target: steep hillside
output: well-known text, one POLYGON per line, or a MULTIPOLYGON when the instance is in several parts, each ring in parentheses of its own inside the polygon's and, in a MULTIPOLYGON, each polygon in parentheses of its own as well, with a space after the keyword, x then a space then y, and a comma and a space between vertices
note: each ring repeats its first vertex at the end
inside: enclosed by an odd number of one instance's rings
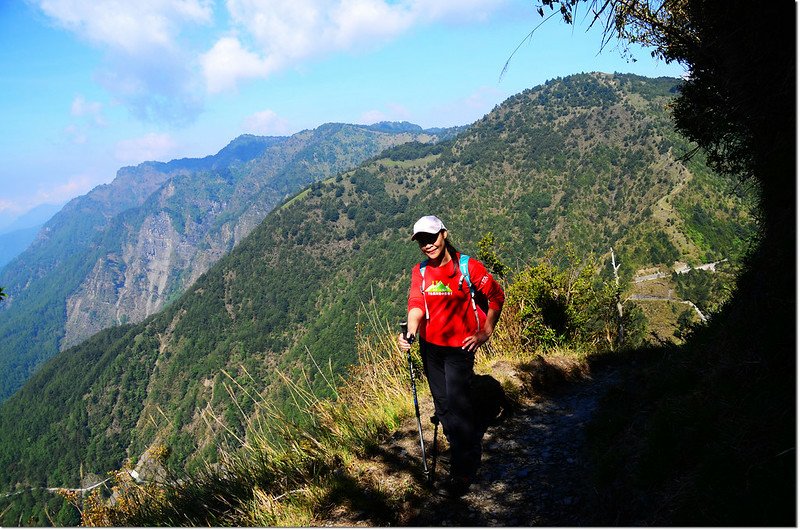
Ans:
POLYGON ((258 137, 247 135, 237 138, 217 154, 200 159, 181 159, 166 164, 151 162, 120 170, 116 180, 72 201, 48 223, 30 249, 4 269, 0 282, 9 296, 0 316, 0 399, 7 397, 47 358, 110 325, 139 322, 172 300, 253 229, 275 205, 307 184, 352 167, 392 145, 410 141, 430 142, 439 138, 418 128, 410 133, 407 126, 395 131, 341 124, 328 124, 287 137, 258 137))
POLYGON ((738 257, 750 228, 746 201, 729 192, 728 184, 695 161, 687 165, 679 160, 690 148, 673 131, 664 109, 678 80, 653 80, 627 75, 585 74, 556 80, 514 96, 453 140, 432 145, 417 143, 392 148, 355 169, 317 183, 276 210, 173 303, 140 324, 108 329, 53 359, 0 409, 0 468, 10 470, 1 478, 4 489, 16 484, 76 484, 81 471, 102 474, 129 456, 135 460, 154 444, 169 446, 168 464, 193 466, 203 458, 213 459, 229 433, 241 434, 241 412, 250 412, 243 391, 265 395, 278 404, 286 400, 286 390, 275 370, 297 377, 311 362, 309 356, 341 373, 355 361, 354 332, 361 305, 375 299, 380 315, 393 321, 403 315, 409 268, 418 260, 418 251, 408 237, 409 227, 418 216, 435 211, 446 220, 456 245, 471 254, 482 235, 492 231, 506 260, 513 265, 528 263, 553 244, 570 241, 583 253, 604 253, 613 244, 630 274, 639 266, 701 260, 710 256, 738 257), (714 231, 692 234, 694 211, 706 212, 714 231), (706 234, 733 234, 732 241, 706 234), (234 382, 242 388, 228 393, 234 382), (30 439, 24 447, 15 442, 30 439))

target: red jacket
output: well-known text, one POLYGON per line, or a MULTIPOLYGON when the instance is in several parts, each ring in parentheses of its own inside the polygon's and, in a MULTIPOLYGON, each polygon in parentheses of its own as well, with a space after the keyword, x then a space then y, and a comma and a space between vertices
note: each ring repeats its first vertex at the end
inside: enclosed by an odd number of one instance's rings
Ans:
MULTIPOLYGON (((407 309, 418 308, 425 312, 427 307, 427 317, 423 317, 418 335, 427 342, 440 346, 461 347, 464 339, 474 334, 485 325, 486 313, 478 306, 478 323, 470 299, 470 293, 466 280, 462 280, 458 264, 458 256, 439 268, 428 263, 426 267, 423 292, 423 280, 418 263, 413 269, 407 309)), ((488 299, 490 309, 501 310, 505 299, 504 292, 482 263, 470 257, 468 264, 469 275, 473 286, 488 299)))

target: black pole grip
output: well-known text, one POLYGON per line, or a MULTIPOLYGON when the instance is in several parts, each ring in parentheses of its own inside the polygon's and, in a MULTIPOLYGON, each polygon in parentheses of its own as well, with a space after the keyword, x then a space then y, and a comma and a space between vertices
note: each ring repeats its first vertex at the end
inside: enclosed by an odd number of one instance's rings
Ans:
POLYGON ((408 326, 407 321, 402 321, 400 324, 401 329, 403 337, 409 344, 413 344, 414 338, 413 336, 409 337, 408 332, 408 326))

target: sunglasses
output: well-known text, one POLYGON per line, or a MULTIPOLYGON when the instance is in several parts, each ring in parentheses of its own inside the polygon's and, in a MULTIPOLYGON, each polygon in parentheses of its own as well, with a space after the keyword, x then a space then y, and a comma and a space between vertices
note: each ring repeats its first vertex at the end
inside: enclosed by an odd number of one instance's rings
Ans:
POLYGON ((438 239, 441 233, 442 232, 434 234, 424 233, 420 233, 415 237, 420 247, 435 243, 438 239))

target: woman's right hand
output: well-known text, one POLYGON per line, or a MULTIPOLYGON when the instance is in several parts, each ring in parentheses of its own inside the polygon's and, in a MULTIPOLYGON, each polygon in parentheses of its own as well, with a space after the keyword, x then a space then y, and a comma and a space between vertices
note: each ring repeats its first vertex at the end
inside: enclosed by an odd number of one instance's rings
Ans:
POLYGON ((398 345, 401 351, 408 351, 411 347, 411 342, 407 341, 402 332, 397 336, 398 345))

